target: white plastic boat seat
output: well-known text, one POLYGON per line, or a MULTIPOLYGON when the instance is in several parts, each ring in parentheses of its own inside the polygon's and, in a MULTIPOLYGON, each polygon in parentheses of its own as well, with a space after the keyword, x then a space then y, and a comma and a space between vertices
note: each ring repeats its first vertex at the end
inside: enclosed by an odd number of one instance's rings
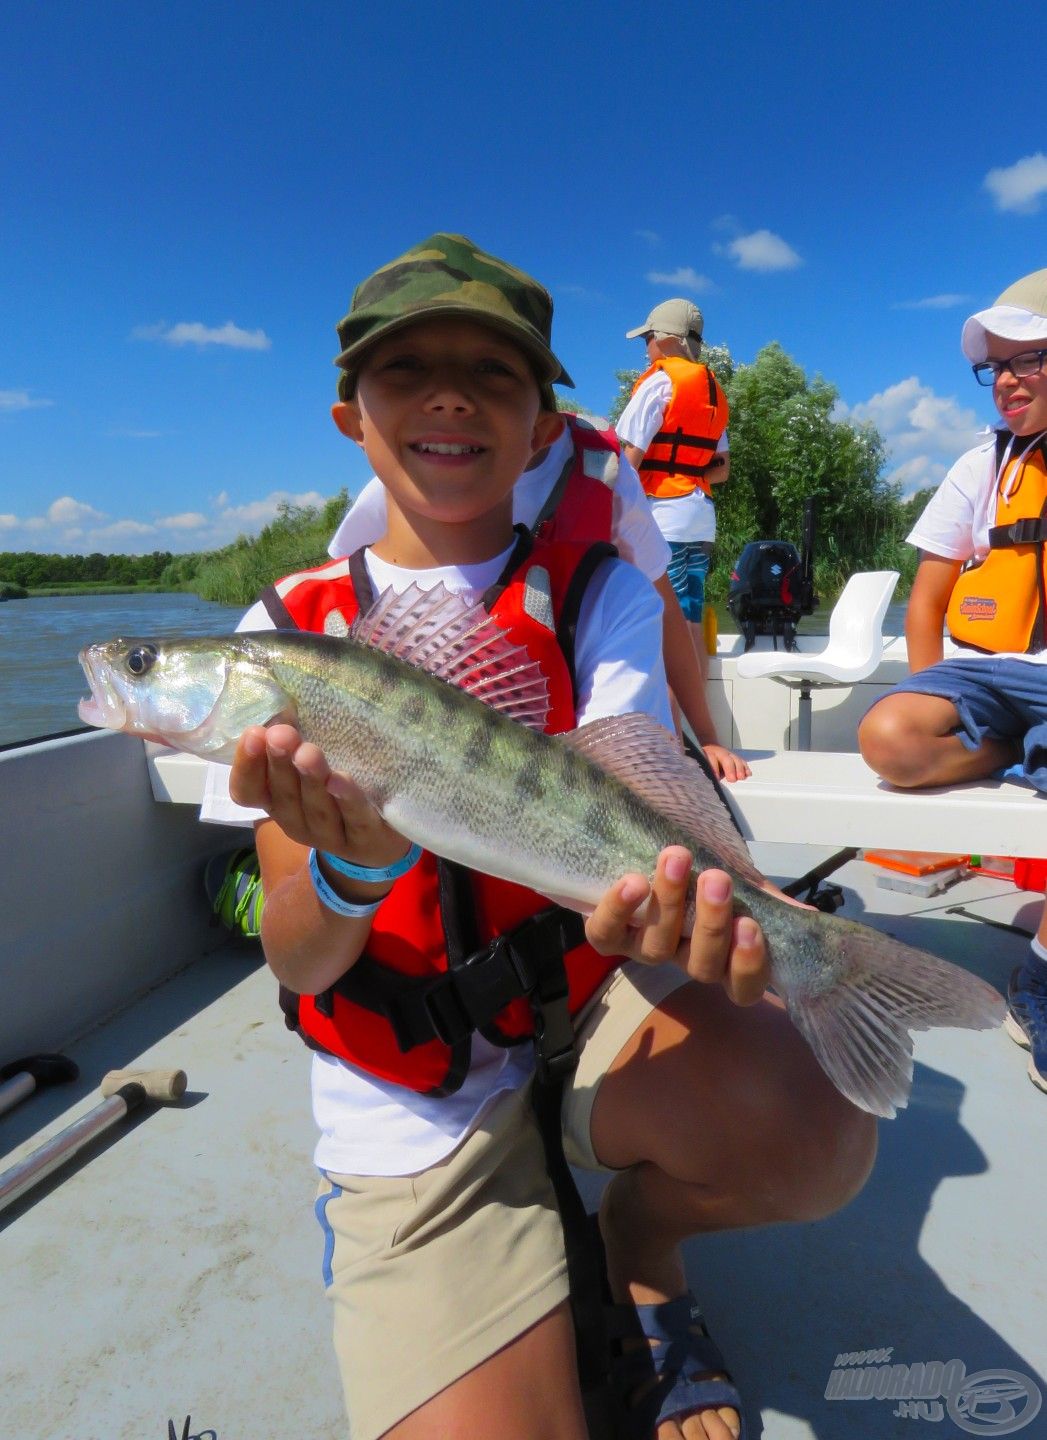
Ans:
MULTIPOLYGON (((752 768, 752 778, 723 787, 746 837, 755 841, 837 846, 878 847, 1047 858, 1047 797, 1016 783, 987 781, 944 789, 906 791, 887 786, 856 753, 800 751, 742 751, 752 768)), ((151 743, 147 745, 148 766, 155 800, 199 805, 203 797, 205 762, 151 743)))
POLYGON ((880 779, 856 753, 789 751, 773 753, 743 752, 752 770, 751 778, 723 787, 745 836, 755 841, 936 851, 941 853, 990 854, 1047 859, 1047 797, 1020 783, 987 780, 953 787, 910 791, 895 788, 880 779))
POLYGON ((899 577, 897 571, 860 572, 850 577, 830 615, 828 642, 821 652, 751 651, 737 657, 736 674, 746 679, 769 678, 800 691, 799 728, 799 749, 809 750, 811 741, 811 690, 815 688, 851 686, 870 676, 879 665, 883 650, 882 623, 899 577))

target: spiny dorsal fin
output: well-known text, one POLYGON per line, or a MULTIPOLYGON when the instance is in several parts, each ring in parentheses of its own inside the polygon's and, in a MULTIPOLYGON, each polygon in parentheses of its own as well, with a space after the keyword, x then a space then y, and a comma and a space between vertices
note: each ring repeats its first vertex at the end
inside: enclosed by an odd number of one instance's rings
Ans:
POLYGON ((743 878, 758 886, 763 880, 716 790, 698 764, 683 754, 674 736, 645 713, 634 713, 599 719, 559 738, 621 781, 654 808, 673 820, 707 850, 713 850, 743 878))
POLYGON ((549 707, 548 688, 545 676, 523 647, 515 645, 481 605, 467 603, 440 584, 426 592, 413 584, 398 596, 391 588, 383 592, 367 612, 359 615, 352 629, 352 638, 449 682, 520 723, 538 730, 544 729, 549 707))

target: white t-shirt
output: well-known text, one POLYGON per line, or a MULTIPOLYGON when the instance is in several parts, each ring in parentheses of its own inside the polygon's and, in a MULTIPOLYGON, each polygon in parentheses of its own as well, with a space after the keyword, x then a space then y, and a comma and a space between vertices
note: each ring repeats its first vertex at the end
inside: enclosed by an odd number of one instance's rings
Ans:
MULTIPOLYGON (((618 420, 616 430, 620 441, 646 452, 661 426, 672 395, 672 383, 666 371, 656 371, 641 384, 629 401, 618 420)), ((711 542, 715 539, 716 525, 715 505, 700 488, 695 488, 690 494, 678 497, 650 500, 652 516, 665 539, 672 542, 701 541, 711 542)), ((725 453, 729 451, 728 433, 724 431, 717 445, 717 452, 725 453)))
MULTIPOLYGON (((313 1110, 320 1133, 314 1160, 321 1169, 339 1173, 369 1175, 404 1175, 418 1173, 446 1157, 474 1127, 495 1095, 526 1083, 533 1069, 532 1049, 527 1043, 507 1050, 473 1036, 473 1064, 463 1086, 453 1095, 434 1099, 382 1081, 331 1056, 315 1053, 312 1062, 313 1110)), ((670 730, 672 723, 661 655, 662 604, 649 582, 630 564, 612 560, 598 569, 582 601, 576 636, 575 665, 579 697, 579 722, 583 724, 605 716, 636 711, 647 712, 670 730)), ((413 583, 426 590, 439 583, 474 602, 498 578, 509 556, 510 551, 482 564, 412 572, 386 563, 367 552, 364 559, 376 595, 391 587, 399 593, 413 583)), ((210 764, 201 818, 247 825, 264 814, 235 806, 228 796, 228 767, 210 764)), ((257 603, 243 617, 238 630, 273 629, 266 609, 257 603)))
MULTIPOLYGON (((907 538, 907 542, 935 556, 964 563, 983 560, 989 551, 989 529, 995 522, 996 489, 995 438, 990 439, 962 455, 949 471, 907 538)), ((1015 653, 1007 656, 1033 663, 1047 663, 1046 651, 1037 654, 1015 653)), ((1009 454, 1018 455, 1031 444, 1028 438, 1015 438, 1009 454)), ((982 657, 982 652, 963 647, 964 658, 982 657)), ((997 655, 985 655, 987 659, 1001 658, 997 655)))
MULTIPOLYGON (((654 519, 645 493, 635 470, 623 456, 620 460, 617 479, 613 491, 611 540, 622 559, 634 564, 653 582, 666 572, 669 559, 668 547, 654 519)), ((328 547, 329 554, 335 558, 346 556, 377 541, 386 531, 385 490, 376 478, 372 478, 358 496, 338 527, 328 547)), ((569 430, 565 428, 540 464, 522 474, 514 487, 513 522, 533 527, 547 498, 565 467, 574 457, 569 430)))

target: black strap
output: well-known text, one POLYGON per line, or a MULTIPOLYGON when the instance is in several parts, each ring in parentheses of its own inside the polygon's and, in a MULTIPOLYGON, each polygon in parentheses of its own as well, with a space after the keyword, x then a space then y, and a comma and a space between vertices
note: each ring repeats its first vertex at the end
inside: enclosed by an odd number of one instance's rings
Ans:
POLYGON ((349 576, 355 595, 359 613, 363 614, 373 605, 375 598, 370 578, 366 566, 363 549, 358 549, 348 559, 349 576))
POLYGON ((575 642, 581 605, 588 586, 595 572, 606 559, 617 558, 618 551, 610 542, 601 541, 592 544, 582 557, 569 583, 558 622, 556 634, 557 641, 565 660, 571 680, 573 708, 577 711, 579 699, 576 672, 575 642))
POLYGON ((700 465, 691 464, 673 459, 667 462, 642 460, 640 467, 641 471, 647 470, 695 477, 699 479, 705 475, 710 467, 711 462, 700 465))
POLYGON ((567 979, 562 957, 584 941, 584 924, 581 915, 552 906, 454 964, 451 969, 436 976, 414 977, 389 969, 365 953, 331 988, 332 992, 387 1019, 403 1053, 435 1039, 453 1048, 469 1041, 474 1032, 488 1028, 504 1008, 514 1000, 527 998, 535 1012, 535 1041, 540 1073, 549 1076, 568 1074, 574 1065, 574 1034, 567 1003, 567 979))
POLYGON ((274 585, 269 585, 262 592, 259 598, 273 622, 274 626, 277 630, 297 630, 299 627, 287 608, 274 585))
POLYGON ((1008 548, 1020 545, 1041 545, 1047 542, 1047 502, 1040 516, 1024 517, 1007 525, 991 527, 989 531, 989 541, 991 549, 1008 548))
POLYGON ((490 612, 501 596, 513 575, 524 564, 534 545, 534 536, 522 523, 513 526, 517 539, 502 571, 495 582, 487 588, 482 597, 482 605, 490 612))
POLYGON ((531 529, 532 535, 536 536, 539 532, 541 527, 555 512, 563 498, 571 474, 574 468, 576 458, 573 447, 561 471, 559 476, 549 492, 543 505, 531 529))
POLYGON ((570 1294, 570 1304, 575 1333, 577 1364, 589 1436, 594 1440, 610 1440, 617 1431, 612 1419, 612 1397, 609 1383, 610 1355, 605 1312, 605 1274, 602 1253, 594 1234, 595 1219, 590 1221, 564 1153, 562 1129, 562 1105, 565 1077, 550 1081, 537 1077, 532 1088, 532 1103, 543 1146, 546 1167, 552 1183, 563 1229, 570 1294))

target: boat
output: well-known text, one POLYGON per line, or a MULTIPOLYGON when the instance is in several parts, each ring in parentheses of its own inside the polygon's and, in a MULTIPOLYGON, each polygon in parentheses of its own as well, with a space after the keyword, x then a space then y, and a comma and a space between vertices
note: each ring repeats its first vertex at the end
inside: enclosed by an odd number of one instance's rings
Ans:
MULTIPOLYGON (((4 1173, 99 1107, 102 1078, 113 1069, 180 1068, 189 1082, 177 1103, 141 1106, 0 1213, 5 1322, 0 1374, 4 1435, 46 1440, 222 1440, 344 1437, 347 1431, 320 1276, 321 1235, 309 1212, 315 1186, 306 1048, 285 1029, 259 946, 216 926, 201 883, 205 862, 238 841, 240 832, 197 822, 198 764, 112 732, 88 731, 35 741, 0 751, 0 798, 6 842, 0 882, 0 1061, 59 1051, 80 1067, 76 1081, 37 1090, 0 1117, 4 1173)), ((917 1037, 913 1100, 895 1120, 882 1123, 879 1161, 861 1196, 827 1221, 705 1236, 686 1245, 687 1271, 746 1401, 751 1435, 786 1440, 922 1434, 918 1419, 942 1425, 930 1434, 1044 1434, 1047 1381, 1047 1273, 1042 1236, 1047 1100, 1026 1079, 1024 1053, 1002 1032, 937 1031, 917 1037)), ((939 895, 898 888, 897 877, 855 855, 833 872, 845 914, 951 959, 1003 989, 1035 926, 1043 898, 987 871, 963 873, 939 895)), ((787 755, 796 733, 795 693, 778 684, 738 677, 739 637, 722 634, 710 670, 710 699, 722 739, 755 755, 787 755)), ((903 642, 890 639, 875 672, 858 685, 815 694, 816 753, 846 757, 862 710, 905 671, 903 642)), ((817 868, 835 852, 801 805, 786 839, 752 841, 756 863, 781 884, 817 868)), ((596 1206, 600 1180, 580 1176, 584 1199, 596 1206)))

